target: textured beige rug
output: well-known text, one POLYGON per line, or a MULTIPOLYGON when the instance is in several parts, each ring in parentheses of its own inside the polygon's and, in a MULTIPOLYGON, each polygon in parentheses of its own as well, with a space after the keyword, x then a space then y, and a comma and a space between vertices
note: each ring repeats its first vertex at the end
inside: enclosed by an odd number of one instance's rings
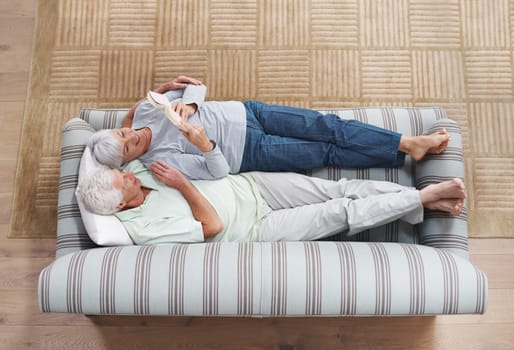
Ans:
POLYGON ((10 237, 51 237, 55 235, 60 130, 65 121, 76 115, 82 107, 128 107, 149 89, 181 73, 201 79, 209 88, 208 99, 260 99, 265 101, 314 108, 333 108, 376 105, 399 106, 443 106, 452 118, 461 124, 464 134, 470 235, 475 237, 514 236, 514 109, 513 88, 514 2, 506 0, 263 0, 259 1, 231 0, 40 0, 31 77, 21 143, 10 237))

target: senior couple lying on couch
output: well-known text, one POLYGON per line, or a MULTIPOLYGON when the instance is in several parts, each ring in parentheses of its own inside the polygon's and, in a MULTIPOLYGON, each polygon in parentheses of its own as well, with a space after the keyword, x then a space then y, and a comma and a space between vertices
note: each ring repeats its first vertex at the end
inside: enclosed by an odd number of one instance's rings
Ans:
POLYGON ((293 172, 329 166, 358 168, 381 167, 401 167, 404 163, 406 154, 419 161, 427 154, 440 154, 448 147, 449 136, 445 128, 426 136, 408 136, 354 120, 345 120, 333 114, 325 115, 317 111, 246 101, 204 102, 206 87, 195 79, 179 77, 157 88, 156 92, 165 94, 181 117, 179 128, 170 122, 163 111, 146 99, 136 103, 124 119, 121 128, 97 131, 90 139, 87 150, 99 164, 97 168, 80 177, 76 194, 80 203, 90 211, 103 215, 113 214, 122 222, 134 243, 143 245, 162 243, 185 243, 211 241, 239 242, 246 241, 300 241, 321 239, 343 231, 350 235, 400 219, 413 225, 423 221, 423 207, 457 215, 461 213, 466 194, 463 181, 457 177, 419 190, 387 181, 345 180, 334 181, 305 176, 293 172))

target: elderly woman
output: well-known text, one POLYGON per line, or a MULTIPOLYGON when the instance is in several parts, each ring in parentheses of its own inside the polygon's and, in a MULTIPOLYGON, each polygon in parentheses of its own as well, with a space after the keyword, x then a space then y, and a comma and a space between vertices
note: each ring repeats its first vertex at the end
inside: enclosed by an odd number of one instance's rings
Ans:
POLYGON ((406 153, 418 161, 428 153, 440 153, 447 147, 449 136, 445 130, 426 136, 408 136, 353 120, 344 120, 333 114, 325 115, 313 110, 267 104, 256 101, 209 101, 205 102, 206 87, 196 80, 186 77, 179 77, 158 88, 155 92, 164 93, 177 113, 182 117, 180 130, 167 119, 163 111, 156 108, 147 100, 139 101, 127 114, 120 129, 103 130, 94 134, 88 144, 96 159, 102 164, 116 168, 131 160, 138 158, 148 167, 153 161, 162 160, 179 170, 190 179, 213 179, 222 178, 229 174, 250 171, 296 171, 328 166, 360 168, 375 167, 398 167, 403 165, 406 153))

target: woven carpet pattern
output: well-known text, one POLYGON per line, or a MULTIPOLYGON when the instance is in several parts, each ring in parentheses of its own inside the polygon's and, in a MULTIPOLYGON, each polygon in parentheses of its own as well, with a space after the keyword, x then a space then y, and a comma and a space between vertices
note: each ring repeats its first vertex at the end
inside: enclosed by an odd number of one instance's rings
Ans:
POLYGON ((511 236, 514 223, 514 111, 513 86, 514 0, 258 0, 39 0, 35 35, 34 54, 21 143, 10 233, 10 237, 51 237, 55 236, 60 132, 65 121, 77 115, 82 107, 128 108, 150 89, 180 74, 200 78, 208 87, 208 100, 252 99, 318 109, 363 106, 441 106, 463 129, 470 236, 511 236))

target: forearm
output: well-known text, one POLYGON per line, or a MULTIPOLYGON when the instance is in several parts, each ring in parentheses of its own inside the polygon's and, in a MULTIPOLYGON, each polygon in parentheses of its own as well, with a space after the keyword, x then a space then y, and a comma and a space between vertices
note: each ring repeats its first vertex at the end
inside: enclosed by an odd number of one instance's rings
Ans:
POLYGON ((188 181, 185 181, 180 185, 175 188, 180 191, 190 206, 196 220, 201 221, 205 239, 210 238, 222 231, 224 227, 222 222, 215 209, 205 197, 188 181))
POLYGON ((207 89, 205 85, 201 85, 185 84, 185 88, 181 89, 171 89, 165 84, 154 90, 159 93, 165 94, 168 99, 172 102, 178 99, 183 103, 187 105, 194 106, 195 111, 202 106, 205 100, 206 93, 206 89, 207 89))
MULTIPOLYGON (((175 95, 174 93, 173 96, 169 96, 173 100, 182 97, 184 90, 191 86, 201 86, 201 81, 191 78, 184 76, 180 76, 161 85, 154 90, 155 91, 162 94, 166 93, 169 91, 175 91, 175 95)), ((132 107, 127 113, 122 122, 122 127, 131 127, 134 119, 135 112, 140 103, 146 100, 146 98, 143 98, 135 104, 132 107)), ((196 108, 200 107, 203 102, 205 95, 206 86, 202 86, 204 87, 197 90, 193 89, 191 90, 196 91, 191 94, 194 96, 198 96, 195 99, 202 102, 192 101, 187 104, 195 104, 196 108), (203 91, 203 96, 201 92, 201 91, 203 91)))
POLYGON ((212 150, 208 152, 204 152, 203 155, 206 161, 206 165, 209 172, 214 179, 219 179, 224 177, 228 175, 230 171, 230 168, 226 159, 217 145, 212 150))
POLYGON ((201 107, 205 101, 206 94, 207 88, 205 85, 195 85, 189 84, 184 91, 182 99, 182 102, 189 105, 194 105, 197 109, 201 107))
MULTIPOLYGON (((202 165, 206 167, 210 174, 211 178, 218 179, 228 175, 230 168, 226 159, 221 151, 220 147, 213 142, 207 135, 202 125, 192 124, 186 122, 182 124, 183 128, 182 133, 187 140, 192 144, 196 146, 203 156, 203 163, 202 165)), ((202 177, 196 177, 193 173, 193 177, 188 173, 187 175, 193 178, 200 178, 202 177)))
POLYGON ((161 160, 159 160, 150 164, 150 169, 153 175, 159 180, 166 185, 174 188, 181 193, 188 203, 192 211, 194 217, 197 221, 201 222, 202 228, 205 238, 209 238, 214 236, 223 230, 223 223, 215 209, 210 203, 192 184, 180 171, 161 160))

